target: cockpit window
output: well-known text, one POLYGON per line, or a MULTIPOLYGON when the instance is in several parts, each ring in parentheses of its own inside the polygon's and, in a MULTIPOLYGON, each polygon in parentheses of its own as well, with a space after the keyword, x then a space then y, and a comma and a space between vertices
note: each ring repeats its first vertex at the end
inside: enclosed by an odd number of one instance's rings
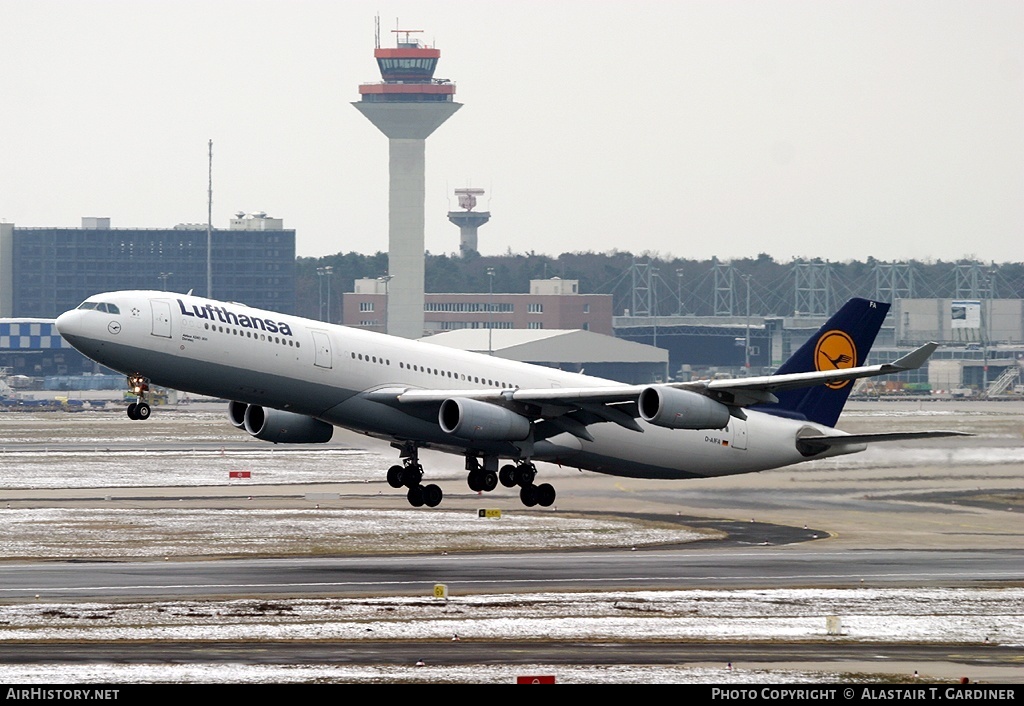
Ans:
POLYGON ((79 305, 78 309, 87 310, 96 310, 114 314, 119 314, 119 308, 115 305, 110 303, 86 301, 79 305))

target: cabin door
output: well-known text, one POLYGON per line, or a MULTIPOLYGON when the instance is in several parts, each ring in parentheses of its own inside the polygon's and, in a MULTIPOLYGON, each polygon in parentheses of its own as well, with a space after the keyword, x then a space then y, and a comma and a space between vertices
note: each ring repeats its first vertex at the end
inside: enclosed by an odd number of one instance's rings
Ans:
POLYGON ((332 359, 330 339, 327 333, 322 331, 311 331, 314 343, 315 357, 314 362, 315 366, 328 369, 332 368, 332 359))
POLYGON ((151 301, 152 311, 152 335, 167 338, 171 338, 171 313, 170 302, 158 300, 151 301))

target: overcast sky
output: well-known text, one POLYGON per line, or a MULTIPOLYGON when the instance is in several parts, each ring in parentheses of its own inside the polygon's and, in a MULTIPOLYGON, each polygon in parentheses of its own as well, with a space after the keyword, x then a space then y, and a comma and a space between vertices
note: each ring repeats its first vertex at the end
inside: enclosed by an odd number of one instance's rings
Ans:
POLYGON ((21 226, 78 226, 82 216, 110 216, 114 227, 165 227, 207 220, 207 139, 214 139, 214 225, 225 228, 234 211, 266 211, 296 230, 299 256, 387 250, 387 139, 352 107, 360 83, 381 80, 373 56, 375 14, 381 15, 382 44, 392 47, 396 21, 442 51, 436 76, 455 80, 461 109, 427 141, 426 244, 431 253, 458 251, 458 229, 446 220, 455 187, 482 187, 493 220, 479 231, 481 253, 631 250, 697 258, 753 256, 847 258, 1024 260, 1024 2, 927 0, 785 1, 374 1, 0 0, 0 219, 21 226))

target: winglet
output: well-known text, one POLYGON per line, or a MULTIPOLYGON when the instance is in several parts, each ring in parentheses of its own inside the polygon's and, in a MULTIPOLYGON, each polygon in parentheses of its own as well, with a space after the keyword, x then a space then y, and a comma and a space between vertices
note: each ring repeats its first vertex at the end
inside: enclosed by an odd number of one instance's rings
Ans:
POLYGON ((940 345, 935 342, 929 342, 908 354, 890 364, 893 367, 902 370, 912 370, 920 368, 940 345))

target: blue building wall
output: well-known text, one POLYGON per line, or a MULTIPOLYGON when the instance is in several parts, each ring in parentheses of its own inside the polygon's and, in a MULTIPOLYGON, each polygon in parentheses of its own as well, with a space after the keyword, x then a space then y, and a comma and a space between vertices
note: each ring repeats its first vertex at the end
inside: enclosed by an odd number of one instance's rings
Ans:
MULTIPOLYGON (((59 228, 13 228, 10 274, 13 283, 11 316, 53 318, 99 292, 131 289, 158 290, 206 295, 206 261, 207 235, 205 229, 59 228)), ((214 230, 212 236, 213 298, 244 303, 250 306, 290 314, 295 310, 295 230, 214 230)))

